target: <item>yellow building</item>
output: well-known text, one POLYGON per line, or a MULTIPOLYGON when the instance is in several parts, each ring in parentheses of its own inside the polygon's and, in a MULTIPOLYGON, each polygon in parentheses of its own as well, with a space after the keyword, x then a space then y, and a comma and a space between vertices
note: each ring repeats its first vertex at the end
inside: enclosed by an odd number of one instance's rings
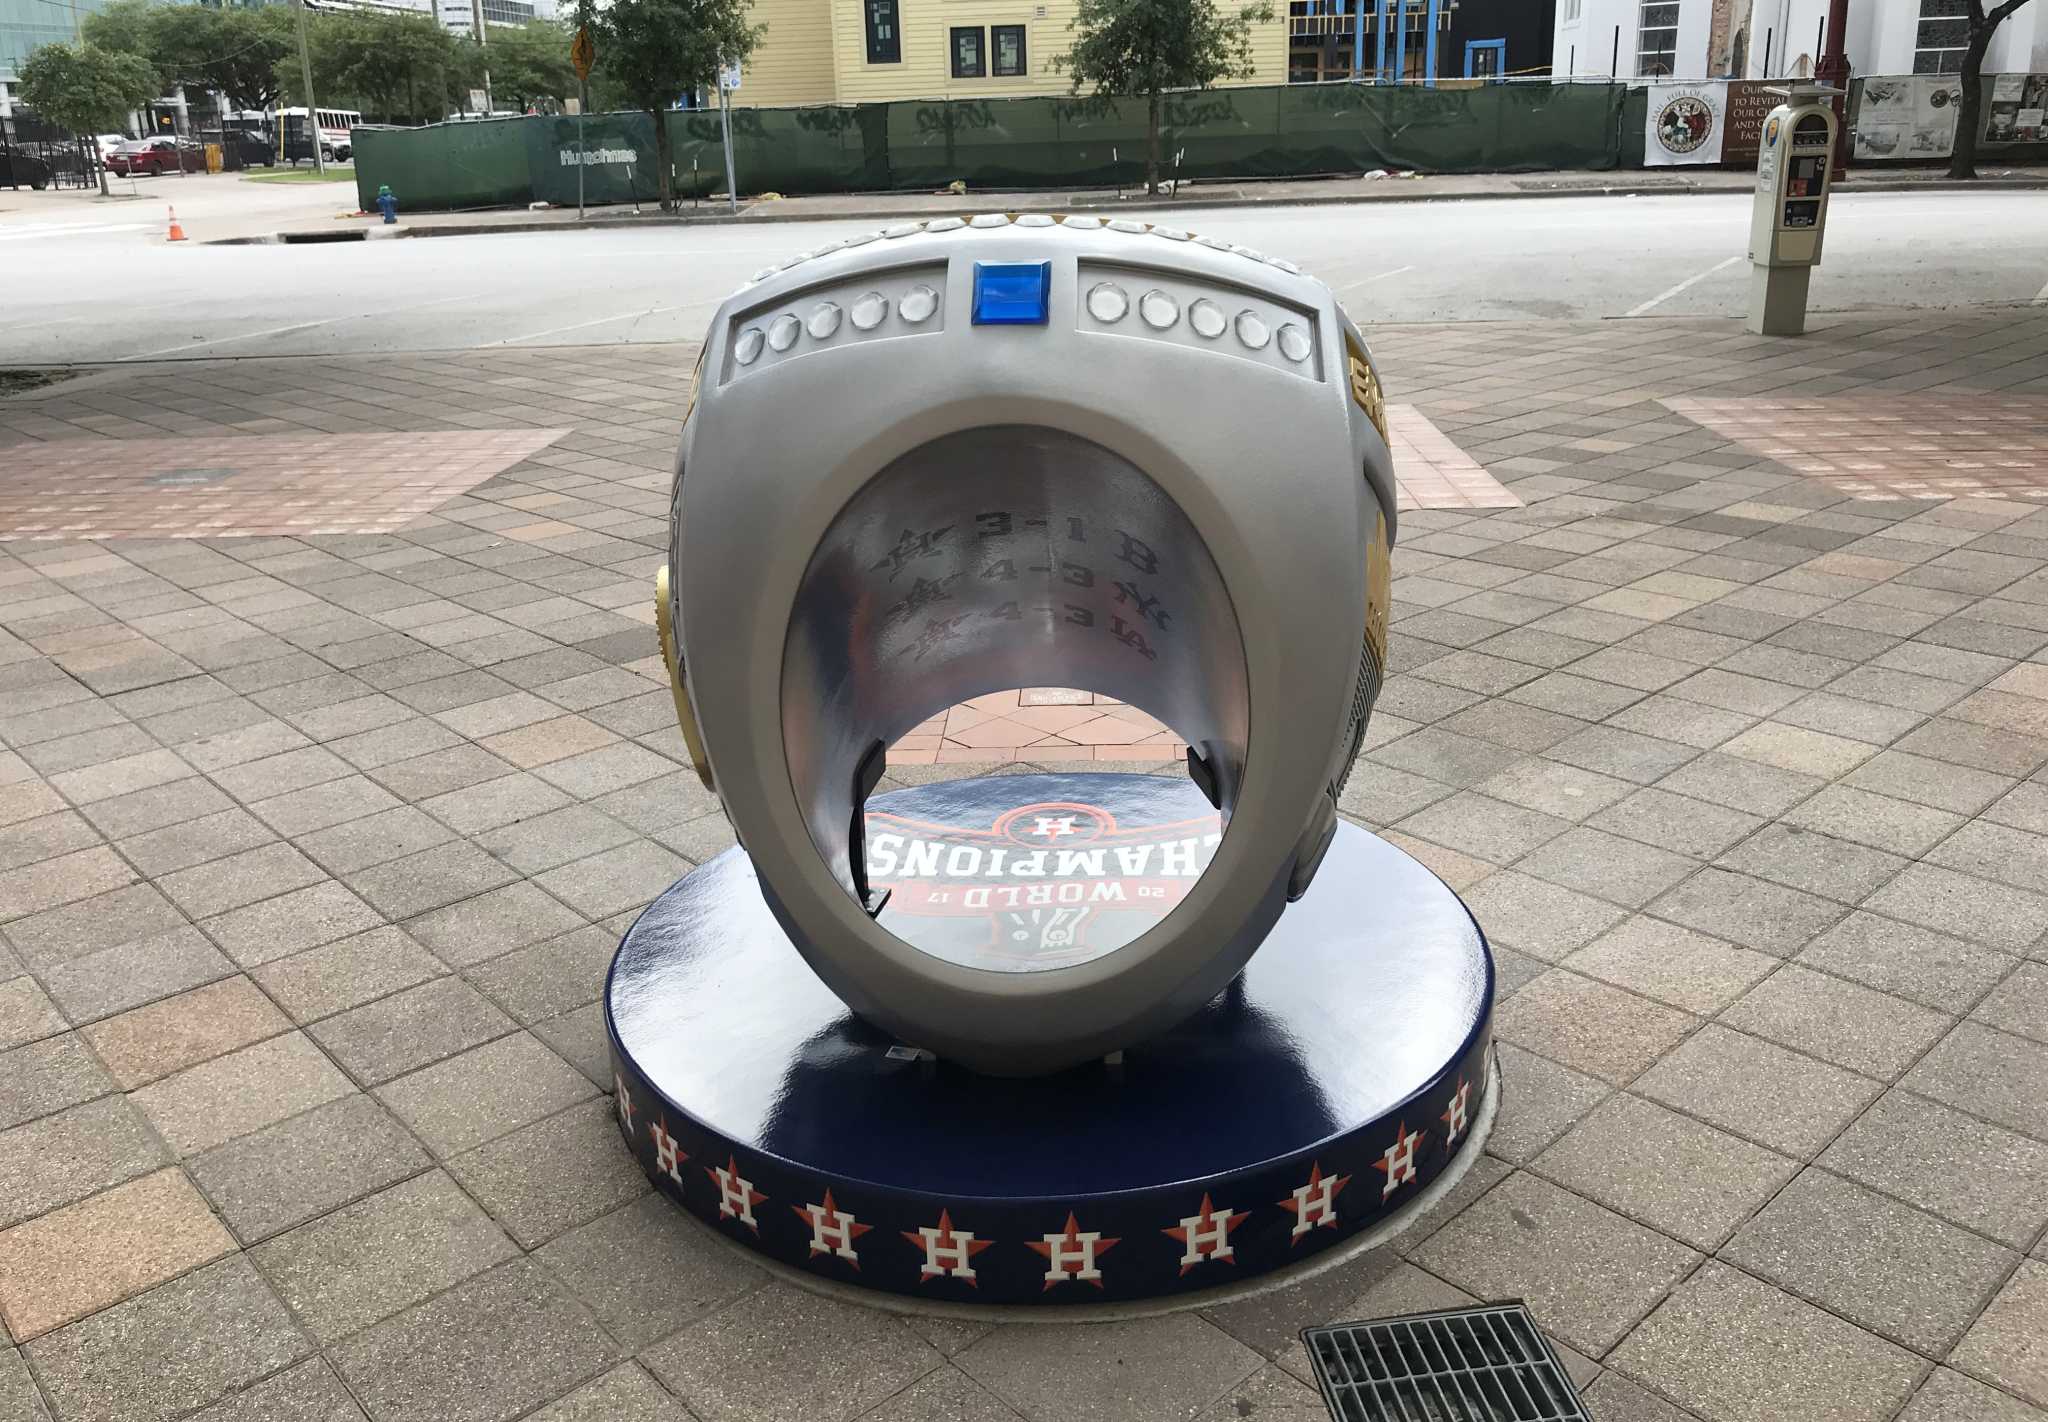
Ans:
MULTIPOLYGON (((992 98, 1064 93, 1072 89, 1069 77, 1055 69, 1053 60, 1071 47, 1075 0, 755 0, 748 17, 768 29, 747 64, 736 103, 763 106, 872 102, 926 98, 992 98)), ((1276 5, 1280 17, 1257 28, 1253 37, 1255 73, 1243 83, 1278 84, 1288 81, 1289 27, 1285 5, 1276 5)))

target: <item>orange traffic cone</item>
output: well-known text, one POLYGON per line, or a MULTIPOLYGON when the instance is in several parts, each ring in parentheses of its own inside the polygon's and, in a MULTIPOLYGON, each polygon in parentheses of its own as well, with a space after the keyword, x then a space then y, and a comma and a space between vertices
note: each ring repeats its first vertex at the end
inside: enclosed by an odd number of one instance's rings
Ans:
POLYGON ((173 242, 185 241, 187 238, 177 218, 174 207, 169 209, 169 228, 167 240, 173 242))

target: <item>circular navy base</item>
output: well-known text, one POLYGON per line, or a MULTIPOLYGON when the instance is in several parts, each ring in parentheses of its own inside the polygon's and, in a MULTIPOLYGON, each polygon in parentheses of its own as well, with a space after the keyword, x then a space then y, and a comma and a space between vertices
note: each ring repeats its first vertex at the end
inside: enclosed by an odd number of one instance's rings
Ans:
MULTIPOLYGON (((659 1188, 730 1239, 821 1279, 951 1303, 1101 1304, 1237 1285, 1381 1228, 1474 1150, 1488 1076, 1494 969, 1482 935, 1455 893, 1413 859, 1369 833, 1342 823, 1309 893, 1291 906, 1234 984, 1181 1026, 1105 1062, 1029 1080, 986 1077, 929 1057, 856 1018, 811 972, 763 903, 750 861, 737 849, 710 861, 665 892, 626 933, 607 985, 605 1002, 621 1134, 659 1188)), ((911 824, 972 838, 1024 808, 1088 806, 1116 842, 1140 845, 1153 825, 1180 833, 1214 814, 1187 781, 1124 775, 1035 775, 948 782, 871 799, 869 827, 911 824)), ((933 886, 905 879, 895 890, 928 901, 933 886)), ((916 942, 921 924, 890 922, 884 923, 916 942)))

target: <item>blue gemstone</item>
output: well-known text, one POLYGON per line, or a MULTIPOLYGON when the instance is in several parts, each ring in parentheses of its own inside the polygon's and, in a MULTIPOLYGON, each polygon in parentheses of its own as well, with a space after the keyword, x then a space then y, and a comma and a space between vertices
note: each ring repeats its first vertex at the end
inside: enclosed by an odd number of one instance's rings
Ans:
POLYGON ((975 263, 972 324, 1047 324, 1049 316, 1050 262, 1033 263, 975 263))

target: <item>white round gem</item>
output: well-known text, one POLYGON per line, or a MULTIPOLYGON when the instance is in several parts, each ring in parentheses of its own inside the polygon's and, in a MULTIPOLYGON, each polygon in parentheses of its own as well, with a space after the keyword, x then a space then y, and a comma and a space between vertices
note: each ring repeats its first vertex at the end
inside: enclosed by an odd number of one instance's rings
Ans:
POLYGON ((1146 225, 1136 221, 1125 219, 1111 220, 1108 224, 1109 230, 1125 233, 1140 234, 1144 233, 1147 229, 1146 225))
POLYGON ((844 248, 851 248, 866 245, 879 239, 882 234, 878 232, 868 232, 845 239, 841 245, 844 248))
POLYGON ((1241 311, 1236 320, 1236 332, 1241 342, 1252 349, 1263 349, 1271 340, 1271 332, 1265 321, 1252 310, 1241 311))
POLYGON ((785 351, 796 341, 802 325, 795 315, 786 313, 777 317, 769 326, 768 341, 772 349, 778 352, 785 351))
POLYGON ((1156 226, 1151 229, 1154 235, 1174 241, 1191 241, 1191 234, 1182 230, 1156 226))
POLYGON ((1299 325, 1287 324, 1280 329, 1277 336, 1278 348, 1285 358, 1292 362, 1298 363, 1307 359, 1312 349, 1312 343, 1307 331, 1299 325))
POLYGON ((1269 256, 1264 259, 1266 264, 1290 274, 1301 274, 1302 269, 1296 264, 1284 259, 1269 256))
POLYGON ((734 356, 737 362, 742 365, 750 364, 760 356, 766 338, 759 327, 749 327, 742 331, 735 344, 734 356))
POLYGON ((937 311, 938 295, 930 286, 920 284, 914 287, 901 298, 898 312, 907 323, 918 324, 930 318, 937 311))
POLYGON ((1232 250, 1231 244, 1223 240, 1210 236, 1200 235, 1193 238, 1196 243, 1208 248, 1227 252, 1232 250))
POLYGON ((749 279, 753 282, 758 282, 766 279, 776 274, 778 268, 771 266, 758 271, 749 279))
POLYGON ((1003 214, 979 214, 970 219, 968 225, 976 229, 984 229, 1000 227, 1010 225, 1011 218, 1003 214))
POLYGON ((1201 299, 1192 304, 1189 311, 1189 323, 1199 336, 1209 339, 1218 338, 1228 326, 1228 319, 1222 309, 1209 300, 1201 299))
POLYGON ((1063 226, 1073 230, 1098 230, 1104 225, 1099 218, 1083 215, 1068 216, 1063 226))
POLYGON ((825 340, 836 334, 842 319, 842 309, 834 302, 826 301, 818 304, 811 313, 806 324, 807 330, 814 339, 825 340))
POLYGON ((1146 293, 1140 300, 1139 309, 1142 319, 1153 328, 1163 330, 1172 327, 1180 317, 1179 304, 1172 296, 1161 290, 1155 289, 1146 293))
POLYGON ((1102 282, 1094 286, 1088 293, 1087 306, 1090 315, 1099 322, 1111 324, 1121 320, 1129 311, 1129 299, 1124 289, 1114 283, 1102 282))
POLYGON ((872 330, 886 318, 889 305, 888 299, 878 291, 870 291, 857 298, 851 309, 851 320, 854 327, 862 331, 872 330))
POLYGON ((927 232, 944 232, 963 228, 967 225, 963 220, 957 217, 949 217, 930 221, 924 225, 927 232))
POLYGON ((891 226, 883 230, 881 235, 886 239, 896 239, 916 234, 926 229, 919 223, 905 223, 891 226))
POLYGON ((1015 219, 1015 225, 1022 227, 1042 228, 1055 225, 1055 220, 1050 214, 1036 213, 1021 215, 1015 219))

